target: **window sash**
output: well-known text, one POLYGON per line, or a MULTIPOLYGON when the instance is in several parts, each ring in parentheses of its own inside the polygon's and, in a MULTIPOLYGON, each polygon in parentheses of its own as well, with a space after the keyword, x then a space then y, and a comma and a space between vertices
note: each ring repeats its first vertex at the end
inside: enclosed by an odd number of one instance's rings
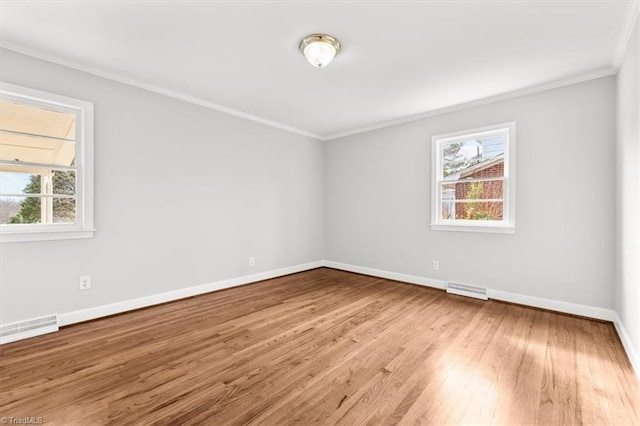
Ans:
MULTIPOLYGON (((18 173, 38 175, 42 178, 48 178, 47 185, 42 181, 40 188, 40 193, 27 193, 23 192, 17 193, 4 191, 0 187, 0 197, 16 197, 21 196, 42 197, 53 196, 61 198, 72 198, 76 199, 76 208, 78 209, 82 200, 78 197, 79 191, 79 186, 82 179, 82 173, 80 168, 75 166, 71 167, 37 163, 29 163, 10 161, 0 161, 0 172, 13 173, 18 173), (75 176, 74 181, 74 193, 57 193, 54 188, 53 175, 54 171, 69 172, 73 172, 75 176), (7 168, 2 166, 10 166, 7 168)), ((3 227, 10 224, 2 224, 3 227)), ((40 224, 45 226, 45 223, 40 224)))
POLYGON ((505 199, 488 198, 484 198, 482 199, 458 199, 446 200, 442 200, 441 203, 454 203, 458 204, 471 203, 481 203, 486 202, 503 203, 505 199))
POLYGON ((494 177, 480 178, 476 178, 449 180, 440 180, 439 179, 438 184, 447 184, 468 183, 483 182, 500 181, 504 181, 506 177, 502 176, 504 177, 494 177))
POLYGON ((18 161, 14 161, 0 160, 0 169, 3 165, 10 166, 16 166, 22 168, 26 168, 31 167, 37 169, 47 169, 65 171, 76 171, 76 172, 80 170, 80 166, 66 166, 58 165, 47 163, 35 163, 18 161))
POLYGON ((0 197, 9 197, 18 198, 16 197, 25 198, 56 198, 75 199, 79 198, 75 195, 61 194, 45 194, 39 193, 41 194, 21 193, 0 193, 0 197))
POLYGON ((441 221, 446 219, 442 219, 442 203, 454 203, 487 202, 503 202, 503 219, 506 214, 506 206, 508 195, 508 188, 507 179, 503 177, 497 177, 497 178, 452 180, 453 181, 439 181, 437 184, 437 201, 439 204, 437 212, 441 221), (457 199, 442 199, 443 190, 446 190, 445 186, 452 186, 454 190, 456 184, 472 183, 476 183, 479 182, 503 182, 502 189, 502 198, 495 198, 457 199))
MULTIPOLYGON (((439 182, 439 186, 437 187, 435 213, 438 216, 431 220, 435 224, 442 222, 446 222, 452 224, 462 222, 476 223, 477 222, 490 222, 496 224, 508 224, 509 203, 508 198, 509 197, 508 182, 508 178, 497 178, 492 181, 503 181, 503 199, 497 199, 492 198, 482 199, 442 199, 442 185, 455 184, 456 181, 439 182), (478 203, 480 202, 499 202, 503 203, 503 220, 476 220, 454 219, 442 219, 442 203, 478 203)), ((471 182, 467 180, 462 180, 459 183, 471 182)))

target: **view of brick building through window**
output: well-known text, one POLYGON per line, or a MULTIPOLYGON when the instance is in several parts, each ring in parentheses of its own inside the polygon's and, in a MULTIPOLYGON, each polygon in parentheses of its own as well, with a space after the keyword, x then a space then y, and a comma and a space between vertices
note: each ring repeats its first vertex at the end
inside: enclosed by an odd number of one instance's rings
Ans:
POLYGON ((502 221, 504 216, 504 187, 505 165, 504 155, 505 147, 505 140, 503 136, 492 136, 483 138, 471 138, 445 144, 442 149, 442 167, 441 200, 442 204, 441 218, 445 220, 481 220, 502 221))
MULTIPOLYGON (((495 200, 503 200, 503 180, 490 180, 488 181, 462 182, 455 184, 455 198, 458 200, 475 200, 479 199, 484 200, 490 199, 495 200)), ((456 219, 480 220, 503 220, 503 205, 502 201, 484 201, 475 203, 462 203, 457 206, 456 213, 456 219)), ((460 179, 502 178, 504 175, 504 158, 501 156, 492 160, 480 163, 467 169, 460 175, 460 179)))

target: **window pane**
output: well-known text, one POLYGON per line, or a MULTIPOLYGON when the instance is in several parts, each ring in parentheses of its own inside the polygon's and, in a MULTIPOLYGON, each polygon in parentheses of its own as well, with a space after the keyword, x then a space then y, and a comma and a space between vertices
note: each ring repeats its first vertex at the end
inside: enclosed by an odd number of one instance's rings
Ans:
POLYGON ((501 221, 503 218, 503 202, 468 202, 442 201, 442 208, 441 219, 448 220, 494 220, 501 221))
POLYGON ((48 138, 2 132, 0 132, 0 160, 9 161, 18 161, 23 162, 66 166, 70 166, 74 164, 75 156, 75 142, 71 142, 48 138))
POLYGON ((72 198, 53 198, 53 215, 52 219, 53 223, 62 223, 71 224, 76 222, 76 200, 72 198))
POLYGON ((42 168, 25 167, 10 165, 4 165, 0 167, 0 193, 5 195, 8 194, 43 194, 66 195, 75 195, 76 185, 76 171, 49 170, 42 168), (43 176, 44 178, 44 188, 43 185, 43 176))
POLYGON ((469 178, 475 178, 498 177, 504 176, 504 161, 505 137, 501 135, 495 136, 481 138, 471 138, 467 140, 454 142, 443 145, 442 154, 443 180, 455 180, 469 178))
MULTIPOLYGON (((20 197, 6 197, 2 196, 0 199, 0 224, 15 223, 20 223, 11 220, 13 218, 20 212, 21 208, 21 202, 26 198, 20 197)), ((39 200, 38 201, 37 208, 39 212, 40 207, 39 200)), ((39 221, 39 214, 37 218, 39 221)))
POLYGON ((493 180, 491 181, 459 182, 455 183, 443 183, 441 188, 443 201, 448 200, 467 200, 490 199, 503 199, 504 195, 504 180, 493 180))
POLYGON ((41 202, 40 198, 34 197, 4 197, 0 197, 0 219, 2 224, 41 223, 41 202))
POLYGON ((76 171, 70 171, 54 170, 52 173, 52 189, 54 195, 76 195, 76 171))
POLYGON ((71 140, 75 140, 76 124, 76 115, 72 113, 56 111, 34 106, 5 100, 0 101, 0 129, 9 131, 71 140))
POLYGON ((41 223, 45 224, 58 223, 75 223, 76 219, 76 200, 72 198, 30 197, 23 196, 15 197, 10 197, 2 196, 0 199, 0 224, 26 224, 41 223))
POLYGON ((0 167, 0 193, 3 194, 19 194, 24 193, 41 194, 40 175, 27 172, 13 171, 6 171, 6 167, 0 167))

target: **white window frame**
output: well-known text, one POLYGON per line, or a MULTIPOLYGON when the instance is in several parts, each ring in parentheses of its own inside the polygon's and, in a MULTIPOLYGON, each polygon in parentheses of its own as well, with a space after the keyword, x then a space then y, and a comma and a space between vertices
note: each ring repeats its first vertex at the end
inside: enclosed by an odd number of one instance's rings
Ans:
POLYGON ((431 196, 431 222, 430 226, 432 230, 441 231, 485 232, 494 233, 514 233, 515 229, 516 173, 516 122, 508 122, 499 124, 434 136, 432 138, 432 148, 431 155, 432 159, 431 196), (440 187, 442 180, 442 152, 444 145, 499 133, 505 134, 503 201, 503 217, 502 221, 466 220, 442 219, 442 204, 440 187))
POLYGON ((0 242, 7 243, 29 241, 61 240, 66 239, 91 238, 94 234, 94 108, 93 103, 86 101, 42 91, 0 81, 0 98, 24 104, 53 109, 64 112, 71 112, 76 114, 76 150, 75 154, 76 184, 76 223, 72 224, 0 224, 0 242))

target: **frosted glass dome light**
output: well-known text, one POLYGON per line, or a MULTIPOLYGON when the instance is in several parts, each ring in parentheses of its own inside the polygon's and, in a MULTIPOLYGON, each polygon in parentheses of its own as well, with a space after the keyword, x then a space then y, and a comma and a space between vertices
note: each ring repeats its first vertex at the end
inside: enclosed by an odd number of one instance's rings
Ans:
POLYGON ((338 40, 334 37, 324 34, 313 34, 304 38, 300 43, 299 48, 300 50, 311 65, 320 68, 329 64, 340 50, 341 46, 338 40))

